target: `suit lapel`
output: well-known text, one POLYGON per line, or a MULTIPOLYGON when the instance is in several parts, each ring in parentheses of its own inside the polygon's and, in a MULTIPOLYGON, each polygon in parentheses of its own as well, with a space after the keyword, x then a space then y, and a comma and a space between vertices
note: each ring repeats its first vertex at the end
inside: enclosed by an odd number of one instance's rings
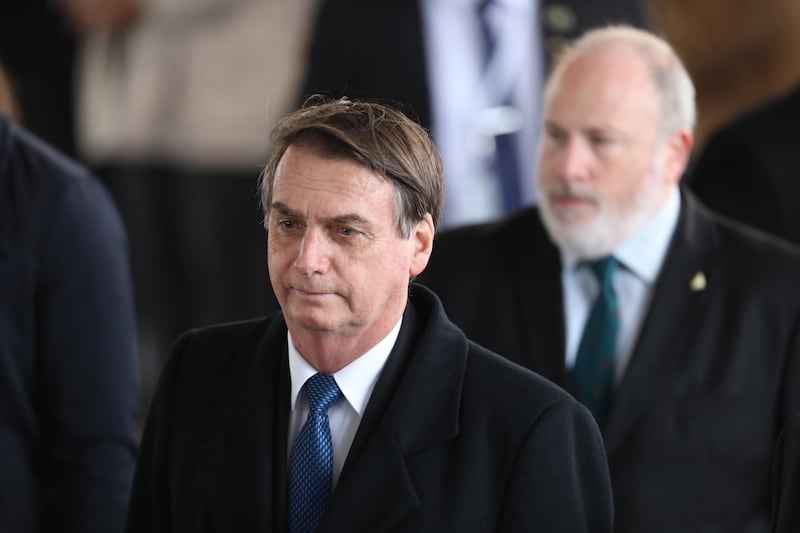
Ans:
POLYGON ((232 351, 209 380, 211 391, 217 399, 222 414, 220 422, 210 417, 211 436, 193 455, 199 478, 204 487, 212 520, 219 530, 242 531, 265 531, 285 529, 286 492, 287 434, 290 391, 285 327, 282 320, 274 319, 269 330, 258 343, 248 343, 232 351))
POLYGON ((690 342, 701 322, 700 318, 716 288, 714 255, 717 248, 717 235, 712 224, 692 196, 683 193, 681 213, 674 237, 656 284, 652 299, 628 368, 614 392, 613 404, 604 429, 604 437, 609 460, 620 447, 639 417, 643 415, 652 403, 675 386, 681 372, 688 364, 690 342))
MULTIPOLYGON (((440 309, 418 320, 417 313, 409 304, 398 340, 376 386, 331 500, 329 510, 320 527, 319 532, 358 531, 385 531, 421 505, 407 465, 407 455, 439 445, 458 434, 459 404, 466 362, 466 338, 445 319, 440 309)), ((412 286, 412 291, 425 291, 417 286, 412 286)))

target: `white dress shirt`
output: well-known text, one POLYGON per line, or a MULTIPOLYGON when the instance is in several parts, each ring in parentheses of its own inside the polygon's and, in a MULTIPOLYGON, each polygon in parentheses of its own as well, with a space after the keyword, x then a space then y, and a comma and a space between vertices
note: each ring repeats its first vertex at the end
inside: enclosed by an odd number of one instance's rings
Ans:
MULTIPOLYGON (((342 395, 328 410, 333 452, 333 484, 336 485, 343 466, 374 387, 398 336, 402 321, 402 317, 389 334, 369 350, 333 375, 342 395)), ((289 366, 291 382, 291 409, 288 433, 288 457, 290 458, 293 444, 308 415, 308 401, 306 395, 300 393, 305 382, 317 372, 296 349, 290 333, 288 333, 289 366)))
MULTIPOLYGON (((680 209, 680 196, 676 187, 662 207, 645 227, 614 250, 613 255, 621 265, 616 269, 613 284, 617 296, 620 314, 620 324, 615 367, 615 382, 619 381, 628 365, 644 318, 647 312, 655 284, 677 223, 680 209)), ((588 267, 581 264, 581 260, 562 249, 562 284, 566 331, 566 368, 570 369, 574 367, 582 334, 591 306, 600 291, 599 282, 588 267)))

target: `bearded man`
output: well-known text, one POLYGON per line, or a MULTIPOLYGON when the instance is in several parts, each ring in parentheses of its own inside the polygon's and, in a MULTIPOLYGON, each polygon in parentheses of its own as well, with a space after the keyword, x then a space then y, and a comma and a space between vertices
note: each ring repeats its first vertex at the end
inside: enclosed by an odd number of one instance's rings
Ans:
POLYGON ((693 84, 676 54, 665 41, 648 32, 620 26, 590 31, 563 53, 547 83, 539 155, 539 206, 494 223, 438 234, 432 259, 420 279, 439 295, 450 318, 474 340, 564 386, 591 409, 602 429, 614 492, 616 532, 768 532, 770 503, 770 456, 788 413, 800 408, 800 295, 798 251, 787 244, 720 218, 704 207, 679 184, 692 149, 695 109, 693 84))

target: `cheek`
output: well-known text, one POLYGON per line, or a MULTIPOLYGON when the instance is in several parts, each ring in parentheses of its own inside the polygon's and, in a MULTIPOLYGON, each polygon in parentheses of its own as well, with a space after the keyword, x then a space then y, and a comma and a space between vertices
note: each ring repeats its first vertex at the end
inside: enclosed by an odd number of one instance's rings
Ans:
POLYGON ((373 286, 394 286, 408 280, 412 253, 410 246, 395 246, 388 247, 374 254, 370 254, 370 258, 362 263, 361 269, 364 276, 368 278, 373 286))
POLYGON ((291 261, 294 253, 293 246, 290 242, 270 236, 268 236, 266 249, 267 251, 267 263, 270 274, 274 270, 285 269, 287 263, 291 261))

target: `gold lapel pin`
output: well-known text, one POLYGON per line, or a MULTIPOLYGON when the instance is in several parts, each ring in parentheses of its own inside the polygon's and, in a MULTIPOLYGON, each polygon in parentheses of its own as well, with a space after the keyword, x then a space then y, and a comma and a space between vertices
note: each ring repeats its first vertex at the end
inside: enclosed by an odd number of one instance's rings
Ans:
POLYGON ((695 292, 699 292, 705 290, 707 283, 706 278, 703 272, 699 271, 694 275, 690 281, 689 285, 691 290, 695 292))

